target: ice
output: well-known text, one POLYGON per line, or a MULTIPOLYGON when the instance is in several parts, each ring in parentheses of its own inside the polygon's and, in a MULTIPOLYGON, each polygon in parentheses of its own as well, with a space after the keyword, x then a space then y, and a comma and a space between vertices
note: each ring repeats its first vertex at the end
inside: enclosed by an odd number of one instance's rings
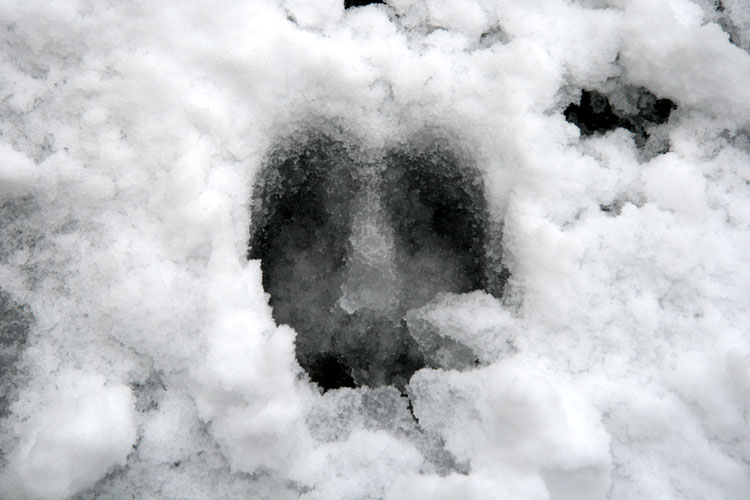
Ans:
POLYGON ((477 171, 434 131, 424 130, 409 140, 381 150, 369 150, 359 145, 359 139, 332 128, 329 132, 301 132, 289 147, 271 153, 257 183, 253 209, 255 227, 251 229, 249 257, 260 260, 265 291, 269 292, 275 321, 296 328, 296 357, 303 368, 323 390, 352 386, 394 384, 403 390, 412 373, 424 366, 424 359, 405 323, 405 312, 423 305, 440 292, 466 292, 485 288, 500 296, 506 276, 499 259, 485 254, 491 230, 482 183, 477 171))
POLYGON ((245 498, 515 498, 520 499, 747 498, 749 480, 750 325, 750 132, 750 11, 745 0, 532 0, 395 0, 346 8, 343 1, 87 2, 38 3, 11 0, 0 3, 0 195, 0 499, 245 498))

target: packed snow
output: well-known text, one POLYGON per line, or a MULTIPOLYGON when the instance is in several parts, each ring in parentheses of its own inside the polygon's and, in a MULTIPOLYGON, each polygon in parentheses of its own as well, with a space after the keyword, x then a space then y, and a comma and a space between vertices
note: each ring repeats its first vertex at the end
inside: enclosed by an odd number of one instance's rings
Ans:
POLYGON ((747 499, 750 489, 750 7, 747 0, 393 0, 345 9, 342 0, 278 0, 193 2, 37 1, 4 0, 0 7, 0 499, 517 499, 522 500, 747 499), (295 160, 305 176, 313 169, 326 216, 326 242, 296 238, 308 224, 287 231, 273 210, 306 210, 278 166, 295 160), (453 229, 423 235, 424 221, 448 197, 453 229), (372 328, 365 310, 387 315, 386 327, 372 328), (316 151, 308 146, 315 137, 326 138, 316 151), (311 150, 323 159, 301 161, 311 150))

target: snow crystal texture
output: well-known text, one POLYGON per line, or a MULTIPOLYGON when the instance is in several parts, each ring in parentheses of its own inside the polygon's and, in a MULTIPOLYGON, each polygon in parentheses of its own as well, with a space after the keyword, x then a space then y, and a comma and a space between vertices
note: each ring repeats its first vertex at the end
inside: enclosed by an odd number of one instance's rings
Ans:
POLYGON ((750 486, 750 7, 746 0, 391 0, 372 2, 329 0, 42 2, 0 1, 0 482, 2 499, 499 499, 747 499, 750 486))

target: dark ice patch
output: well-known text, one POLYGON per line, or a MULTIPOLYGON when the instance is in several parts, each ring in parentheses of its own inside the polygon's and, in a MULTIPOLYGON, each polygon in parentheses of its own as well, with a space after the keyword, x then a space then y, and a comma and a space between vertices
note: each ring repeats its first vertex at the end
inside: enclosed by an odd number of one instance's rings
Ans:
POLYGON ((425 358, 403 320, 407 311, 424 305, 440 292, 462 293, 482 289, 499 296, 506 276, 490 265, 487 255, 489 220, 482 179, 475 167, 443 138, 423 133, 405 144, 377 154, 364 151, 355 140, 338 131, 307 131, 273 149, 257 179, 254 193, 249 258, 261 260, 264 288, 269 295, 275 321, 296 329, 296 358, 312 380, 325 390, 343 387, 393 385, 403 390, 414 372, 425 366, 425 358))

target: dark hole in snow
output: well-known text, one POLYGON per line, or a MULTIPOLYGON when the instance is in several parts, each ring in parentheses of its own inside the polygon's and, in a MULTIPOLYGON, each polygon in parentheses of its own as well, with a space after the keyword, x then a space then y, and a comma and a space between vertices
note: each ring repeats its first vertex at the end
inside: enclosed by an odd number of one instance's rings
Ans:
POLYGON ((595 90, 582 90, 579 104, 571 103, 564 111, 564 115, 567 121, 574 124, 579 128, 581 135, 588 136, 598 133, 603 133, 619 128, 624 128, 634 133, 637 146, 643 148, 650 136, 648 129, 653 126, 662 124, 667 122, 672 111, 677 108, 676 104, 668 99, 658 98, 646 89, 642 88, 630 88, 626 94, 630 98, 633 111, 628 111, 615 109, 607 96, 595 90))
POLYGON ((351 368, 338 359, 337 355, 330 353, 322 353, 309 364, 307 370, 312 380, 317 382, 320 387, 324 390, 346 387, 352 388, 356 386, 351 374, 351 368))
POLYGON ((487 251, 488 215, 481 176, 471 163, 455 152, 445 140, 428 135, 416 137, 409 143, 376 155, 364 153, 353 139, 319 131, 303 134, 272 152, 258 177, 254 193, 253 217, 248 258, 261 260, 264 288, 269 294, 275 320, 296 329, 296 360, 323 390, 343 387, 393 385, 402 390, 414 372, 425 366, 425 359, 403 320, 407 311, 423 306, 441 292, 461 293, 483 289, 499 297, 506 275, 497 271, 493 277, 487 251))
POLYGON ((385 2, 378 0, 345 0, 344 3, 345 9, 350 9, 348 8, 364 6, 371 4, 384 4, 385 2))
POLYGON ((596 132, 604 132, 612 130, 622 125, 619 117, 614 114, 612 107, 607 97, 596 91, 591 91, 583 90, 581 94, 580 104, 571 104, 565 109, 564 114, 567 121, 576 125, 584 136, 592 135, 596 132))

